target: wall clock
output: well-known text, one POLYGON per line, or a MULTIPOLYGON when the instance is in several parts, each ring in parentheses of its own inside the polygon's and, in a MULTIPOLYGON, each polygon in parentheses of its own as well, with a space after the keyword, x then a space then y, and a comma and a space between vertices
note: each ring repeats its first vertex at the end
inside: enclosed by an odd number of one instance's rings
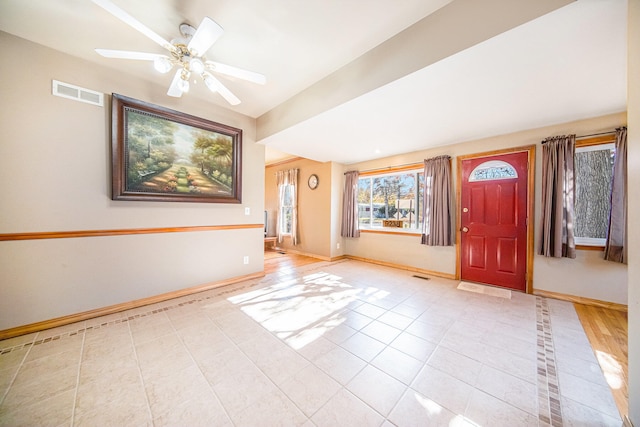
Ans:
POLYGON ((316 174, 312 174, 309 178, 308 180, 308 184, 309 188, 313 190, 317 188, 319 182, 318 177, 316 174))

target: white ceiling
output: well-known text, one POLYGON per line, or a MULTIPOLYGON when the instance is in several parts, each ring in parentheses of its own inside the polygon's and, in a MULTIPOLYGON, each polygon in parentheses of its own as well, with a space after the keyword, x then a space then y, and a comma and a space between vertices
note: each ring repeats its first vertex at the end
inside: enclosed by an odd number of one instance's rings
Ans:
MULTIPOLYGON (((287 154, 319 160, 351 163, 620 111, 626 110, 626 0, 580 0, 557 10, 276 133, 258 142, 267 145, 267 163, 287 154)), ((443 6, 452 0, 202 0, 111 0, 166 39, 178 36, 178 25, 184 21, 197 26, 204 15, 211 17, 226 30, 207 54, 207 58, 265 74, 268 78, 265 87, 241 81, 222 80, 243 102, 234 108, 201 85, 184 96, 204 97, 217 105, 257 118, 443 6)), ((161 53, 161 48, 88 0, 0 0, 0 30, 108 67, 114 67, 168 87, 172 76, 156 74, 149 62, 105 59, 93 52, 96 47, 161 53)))

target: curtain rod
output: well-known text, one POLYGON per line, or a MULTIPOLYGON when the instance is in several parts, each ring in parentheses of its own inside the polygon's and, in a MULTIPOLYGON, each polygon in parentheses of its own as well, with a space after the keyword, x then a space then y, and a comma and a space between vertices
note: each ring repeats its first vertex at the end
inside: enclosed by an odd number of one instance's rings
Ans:
MULTIPOLYGON (((424 165, 424 161, 420 161, 422 162, 416 162, 408 163, 392 166, 388 166, 384 167, 358 171, 360 173, 366 173, 375 171, 379 171, 383 173, 385 169, 394 169, 401 168, 409 166, 415 166, 416 168, 425 166, 424 165)), ((450 161, 452 156, 448 155, 443 155, 441 156, 435 156, 437 157, 441 157, 445 156, 449 158, 450 161)), ((343 174, 345 175, 350 171, 348 171, 343 174)))
POLYGON ((578 136, 576 136, 576 139, 581 139, 598 136, 614 134, 616 133, 615 129, 614 131, 603 132, 599 133, 590 134, 578 136))
MULTIPOLYGON (((386 169, 393 169, 400 168, 408 166, 414 166, 418 167, 423 165, 423 163, 421 162, 412 162, 414 163, 409 163, 392 166, 388 166, 384 167, 365 170, 357 171, 360 173, 365 173, 373 171, 379 171, 383 172, 386 169)), ((343 174, 345 175, 350 171, 348 171, 343 174)))
MULTIPOLYGON (((414 165, 419 166, 422 164, 419 162, 415 163, 408 163, 394 166, 390 166, 359 171, 359 173, 365 173, 373 171, 381 171, 381 172, 385 169, 390 169, 399 168, 407 166, 412 166, 414 165)), ((607 135, 613 135, 617 132, 615 130, 613 131, 603 132, 584 135, 576 136, 576 139, 581 139, 598 136, 607 135)), ((347 171, 343 174, 346 175, 347 171)))
MULTIPOLYGON (((613 131, 603 132, 590 134, 577 136, 575 138, 576 140, 580 139, 584 139, 592 137, 607 135, 615 135, 617 131, 613 131)), ((557 137, 550 137, 549 141, 557 137)), ((544 144, 547 141, 543 139, 542 143, 544 144)))

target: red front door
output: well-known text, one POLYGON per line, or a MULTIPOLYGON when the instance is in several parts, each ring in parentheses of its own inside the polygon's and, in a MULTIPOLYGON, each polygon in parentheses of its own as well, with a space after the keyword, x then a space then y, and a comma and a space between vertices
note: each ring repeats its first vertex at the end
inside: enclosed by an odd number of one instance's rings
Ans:
POLYGON ((528 151, 462 160, 461 203, 461 276, 462 280, 495 285, 521 291, 526 291, 527 245, 527 213, 528 151))

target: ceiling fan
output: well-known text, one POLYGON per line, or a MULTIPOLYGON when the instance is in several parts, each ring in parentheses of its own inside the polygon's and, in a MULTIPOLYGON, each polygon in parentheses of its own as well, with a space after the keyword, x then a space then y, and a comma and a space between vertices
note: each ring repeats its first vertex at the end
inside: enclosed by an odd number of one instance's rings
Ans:
POLYGON ((93 2, 169 51, 169 55, 142 52, 102 49, 95 49, 98 54, 108 58, 128 59, 153 61, 155 69, 162 73, 168 73, 176 66, 177 70, 166 95, 174 97, 180 97, 189 90, 189 79, 193 73, 201 76, 206 86, 213 92, 218 92, 230 105, 238 105, 241 101, 211 73, 213 72, 245 80, 259 84, 265 84, 266 80, 264 75, 205 59, 204 55, 224 31, 222 27, 210 18, 205 17, 197 29, 186 23, 180 25, 181 37, 173 39, 169 42, 108 0, 92 0, 93 2))

